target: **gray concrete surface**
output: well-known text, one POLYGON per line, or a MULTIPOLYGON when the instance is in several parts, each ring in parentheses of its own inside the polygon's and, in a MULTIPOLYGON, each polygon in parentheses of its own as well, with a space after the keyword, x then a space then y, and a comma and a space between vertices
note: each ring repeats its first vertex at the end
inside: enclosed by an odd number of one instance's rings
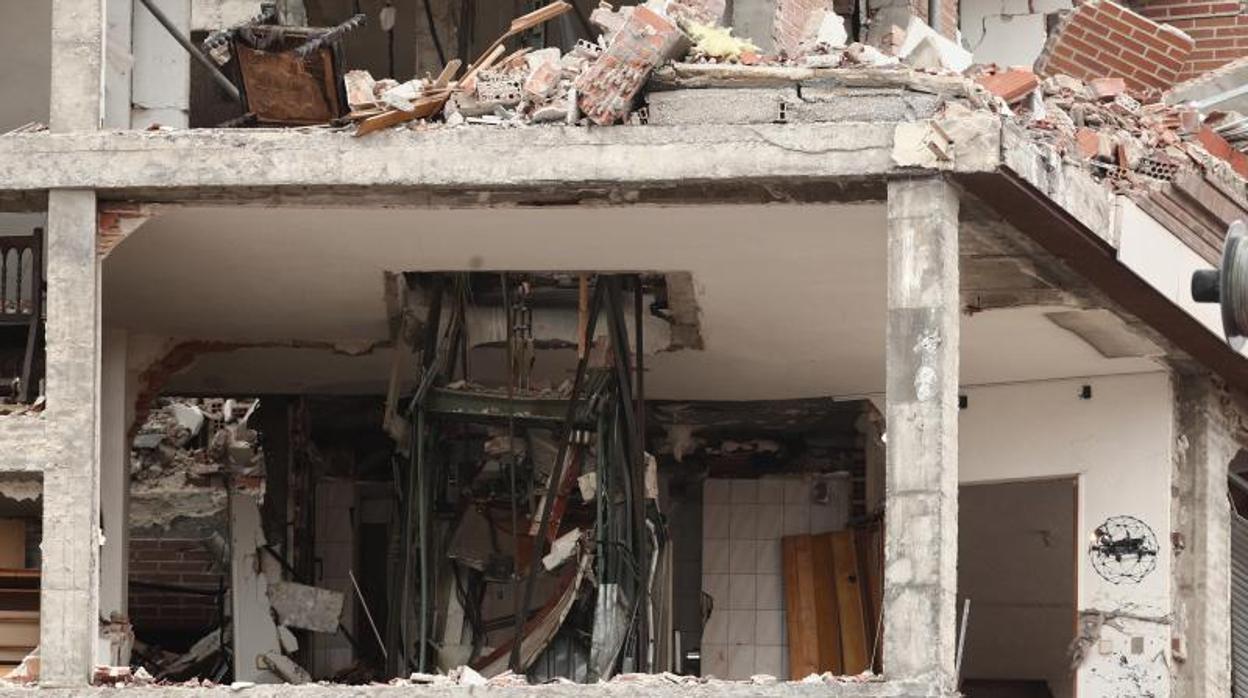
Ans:
POLYGON ((1184 660, 1172 663, 1173 695, 1189 698, 1212 698, 1231 695, 1230 653, 1230 528, 1232 515, 1228 498, 1227 468, 1240 448, 1232 436, 1231 413, 1235 409, 1225 395, 1204 372, 1175 371, 1172 377, 1175 397, 1175 447, 1173 460, 1171 525, 1182 540, 1182 549, 1176 546, 1171 592, 1174 634, 1180 641, 1184 660))
POLYGON ((888 321, 886 333, 886 517, 883 657, 888 678, 918 681, 953 687, 957 575, 958 420, 959 338, 958 195, 952 186, 940 177, 891 180, 888 192, 888 321))

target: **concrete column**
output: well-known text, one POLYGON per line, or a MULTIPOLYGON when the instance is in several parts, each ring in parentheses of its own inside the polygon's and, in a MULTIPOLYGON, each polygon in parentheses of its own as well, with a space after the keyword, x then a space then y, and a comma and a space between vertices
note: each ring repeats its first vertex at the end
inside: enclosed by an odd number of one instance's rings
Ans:
POLYGON ((886 517, 883 657, 885 674, 891 679, 924 681, 951 688, 954 672, 956 600, 959 331, 958 197, 954 189, 940 177, 889 181, 888 190, 888 310, 886 338, 886 517))
MULTIPOLYGON (((129 125, 135 129, 145 129, 154 124, 176 128, 186 128, 189 124, 190 84, 190 55, 140 2, 133 9, 133 50, 134 60, 131 89, 133 106, 129 125)), ((189 36, 191 28, 191 0, 158 0, 157 4, 164 13, 185 35, 189 36)))
POLYGON ((99 612, 102 618, 110 618, 113 613, 128 615, 128 528, 130 467, 128 430, 129 396, 127 389, 127 334, 125 330, 109 329, 103 337, 101 380, 100 493, 104 538, 100 562, 99 612))
POLYGON ((97 130, 101 122, 103 110, 103 79, 104 13, 103 0, 52 0, 50 129, 55 132, 90 130, 97 130))
MULTIPOLYGON (((42 686, 83 686, 91 681, 98 622, 99 490, 99 271, 95 254, 96 198, 92 190, 53 190, 48 193, 47 282, 47 396, 46 429, 50 458, 44 474, 40 639, 42 686)), ((50 129, 55 132, 98 130, 103 116, 103 64, 105 21, 103 0, 52 0, 50 129)))
POLYGON ((99 282, 95 250, 96 194, 89 190, 53 190, 49 192, 48 249, 47 390, 47 433, 52 458, 44 476, 41 638, 42 686, 76 686, 88 684, 92 673, 98 617, 99 499, 99 397, 100 379, 99 282))
POLYGON ((1206 374, 1177 372, 1173 376, 1175 403, 1175 437, 1172 483, 1172 528, 1178 538, 1173 566, 1172 602, 1175 660, 1172 664, 1173 695, 1188 698, 1211 698, 1231 695, 1230 654, 1230 527, 1232 514, 1228 498, 1227 467, 1238 451, 1227 419, 1227 409, 1233 409, 1206 374))

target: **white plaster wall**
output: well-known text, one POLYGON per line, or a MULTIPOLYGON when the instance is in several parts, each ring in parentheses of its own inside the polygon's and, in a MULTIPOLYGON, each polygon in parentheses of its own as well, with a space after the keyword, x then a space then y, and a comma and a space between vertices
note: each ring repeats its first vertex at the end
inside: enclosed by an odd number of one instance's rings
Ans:
POLYGON ((1163 620, 1116 620, 1121 629, 1106 628, 1077 674, 1078 696, 1169 696, 1169 623, 1164 620, 1170 610, 1170 483, 1173 424, 1173 398, 1167 373, 1155 373, 1013 384, 965 389, 969 404, 960 417, 960 480, 966 483, 1076 475, 1080 484, 1076 533, 1080 535, 1078 601, 1081 612, 1097 610, 1163 620), (1111 584, 1096 574, 1085 549, 1094 528, 1108 517, 1123 514, 1139 517, 1153 529, 1159 548, 1156 569, 1137 584, 1111 584), (1092 399, 1079 399, 1081 385, 1091 385, 1092 399), (1132 651, 1132 638, 1144 638, 1141 652, 1132 651))
POLYGON ((1181 308, 1220 338, 1223 334, 1219 305, 1196 303, 1191 296, 1190 286, 1192 274, 1197 270, 1212 269, 1211 265, 1126 197, 1119 197, 1116 203, 1119 210, 1119 239, 1118 260, 1142 279, 1181 308))
POLYGON ((1031 66, 1039 55, 1046 39, 1046 14, 1072 8, 1071 0, 962 0, 960 4, 960 26, 966 46, 973 51, 975 63, 994 63, 1004 66, 1018 65, 1031 66))
POLYGON ((51 1, 0 0, 0 67, 0 133, 33 121, 47 123, 49 112, 51 61, 50 47, 51 31, 51 1))

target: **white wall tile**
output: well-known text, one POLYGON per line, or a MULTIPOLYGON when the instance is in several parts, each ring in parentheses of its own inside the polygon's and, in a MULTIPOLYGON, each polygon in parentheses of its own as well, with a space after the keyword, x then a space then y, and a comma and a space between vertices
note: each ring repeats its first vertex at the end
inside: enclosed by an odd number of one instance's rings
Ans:
POLYGON ((729 576, 729 595, 728 608, 732 609, 755 610, 756 584, 755 574, 734 574, 729 576))
POLYGON ((784 642, 783 629, 785 621, 783 611, 777 610, 756 611, 756 627, 755 640, 758 645, 781 646, 784 642))
POLYGON ((761 540, 779 539, 783 535, 784 525, 784 506, 777 504, 761 504, 758 509, 757 520, 757 537, 761 540))
POLYGON ((783 583, 781 574, 758 574, 756 578, 756 603, 755 608, 761 610, 780 610, 784 609, 783 583))
POLYGON ((763 478, 758 481, 757 490, 757 503, 762 504, 782 504, 784 500, 784 480, 772 477, 773 478, 763 478))
POLYGON ((752 540, 734 540, 730 541, 730 573, 735 574, 752 574, 756 573, 758 554, 758 541, 752 540))
POLYGON ((701 646, 701 676, 713 676, 717 678, 726 678, 728 674, 728 645, 708 644, 704 642, 701 646))
POLYGON ((731 481, 731 504, 755 504, 758 500, 757 480, 751 479, 735 479, 731 481))
POLYGON ((726 539, 730 537, 732 516, 732 509, 727 505, 711 505, 703 507, 703 534, 705 539, 726 539))
POLYGON ((808 504, 810 500, 809 486, 803 477, 787 478, 784 483, 784 503, 787 505, 797 505, 808 504))
POLYGON ((704 647, 706 644, 725 645, 728 643, 728 615, 729 611, 725 608, 716 608, 711 614, 703 628, 701 640, 704 647))
POLYGON ((755 645, 736 645, 729 647, 728 655, 728 678, 732 680, 742 680, 749 679, 755 672, 755 645))
POLYGON ((749 644, 754 642, 756 617, 756 612, 752 610, 729 610, 727 614, 728 620, 728 645, 735 645, 749 644))
POLYGON ((731 571, 730 562, 730 556, 733 544, 727 539, 712 539, 706 541, 703 549, 702 570, 704 574, 726 574, 731 571))
POLYGON ((729 602, 730 588, 729 575, 723 574, 703 574, 702 590, 712 598, 714 604, 713 608, 717 610, 729 608, 729 602))
POLYGON ((757 646, 755 652, 755 673, 771 675, 785 681, 788 676, 787 662, 783 648, 776 646, 757 646))
POLYGON ((726 479, 711 478, 704 481, 703 494, 703 505, 726 505, 730 503, 731 499, 731 481, 726 479))
POLYGON ((754 504, 733 505, 730 511, 730 535, 735 540, 753 540, 758 538, 757 524, 758 505, 754 504))
POLYGON ((791 506, 786 503, 784 510, 784 536, 799 535, 809 533, 810 529, 810 509, 808 505, 795 506, 791 506))
POLYGON ((780 540, 757 541, 757 562, 755 570, 759 575, 783 574, 782 544, 780 540))

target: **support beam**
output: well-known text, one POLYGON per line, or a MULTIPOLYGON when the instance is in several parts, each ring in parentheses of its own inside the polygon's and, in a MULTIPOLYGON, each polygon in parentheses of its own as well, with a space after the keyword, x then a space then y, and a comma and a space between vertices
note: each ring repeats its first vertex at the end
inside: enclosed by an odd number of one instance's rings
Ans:
POLYGON ((957 470, 959 342, 958 195, 942 177, 890 181, 888 187, 888 310, 886 338, 886 410, 887 414, 885 584, 883 650, 884 672, 889 679, 922 681, 952 689, 954 682, 958 474, 957 470))
POLYGON ((125 330, 111 329, 104 333, 101 371, 100 494, 104 541, 100 562, 99 611, 102 618, 109 619, 113 614, 128 615, 128 585, 130 453, 128 431, 131 400, 127 392, 127 334, 125 330))
POLYGON ((51 460, 44 475, 41 616, 41 686, 83 686, 89 683, 93 668, 98 616, 99 508, 99 404, 100 372, 99 271, 95 254, 96 198, 90 190, 54 190, 49 193, 48 234, 47 400, 47 435, 51 460))
MULTIPOLYGON (((191 58, 187 51, 141 2, 133 7, 133 43, 132 106, 129 128, 144 129, 156 125, 185 129, 189 124, 191 58)), ((191 0, 160 0, 156 5, 170 22, 185 36, 189 36, 191 27, 191 0)))
POLYGON ((1230 612, 1231 509, 1228 497, 1227 467, 1239 449, 1233 438, 1226 411, 1233 408, 1207 374, 1176 371, 1173 377, 1175 401, 1175 433, 1172 482, 1171 526, 1183 545, 1176 546, 1171 594, 1173 607, 1172 645, 1179 660, 1172 663, 1173 695, 1194 698, 1208 698, 1231 695, 1230 647, 1231 641, 1230 612))

